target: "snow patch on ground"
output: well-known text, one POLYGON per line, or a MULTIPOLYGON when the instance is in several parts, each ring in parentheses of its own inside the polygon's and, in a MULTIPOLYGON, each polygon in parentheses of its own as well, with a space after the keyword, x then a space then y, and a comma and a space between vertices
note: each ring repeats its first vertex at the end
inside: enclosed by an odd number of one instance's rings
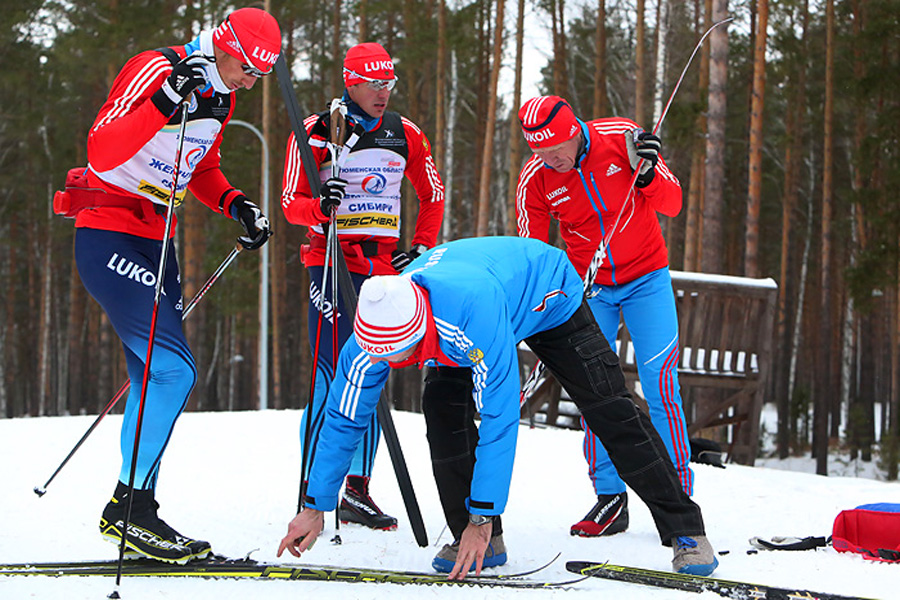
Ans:
MULTIPOLYGON (((708 534, 715 548, 723 553, 717 577, 884 600, 895 597, 900 565, 870 562, 829 548, 803 552, 762 552, 748 555, 750 537, 829 535, 838 511, 871 502, 900 502, 900 485, 867 478, 821 477, 797 471, 730 465, 725 469, 696 465, 696 500, 703 508, 708 534)), ((211 541, 216 552, 239 557, 251 551, 258 560, 276 561, 275 550, 295 509, 299 474, 299 410, 221 413, 187 413, 180 420, 163 463, 159 483, 160 514, 179 531, 211 541)), ((121 416, 108 416, 40 499, 31 490, 43 484, 95 417, 85 416, 0 420, 0 516, 0 563, 115 558, 117 547, 101 540, 97 527, 100 514, 114 488, 119 464, 118 439, 121 416)), ((560 580, 572 578, 564 569, 566 560, 608 561, 659 569, 670 569, 671 550, 660 545, 647 508, 632 494, 630 530, 610 538, 588 539, 570 537, 567 529, 589 509, 594 500, 581 453, 582 434, 572 431, 523 428, 519 429, 519 447, 504 527, 511 562, 501 569, 511 572, 537 567, 561 551, 562 557, 534 578, 560 580)), ((379 453, 371 491, 381 507, 401 520, 396 532, 374 532, 354 526, 341 527, 342 546, 332 545, 333 519, 315 548, 304 556, 303 563, 429 571, 432 558, 442 544, 449 542, 433 481, 421 414, 393 413, 432 545, 423 549, 414 543, 385 447, 379 453)), ((489 598, 493 600, 564 595, 571 599, 605 597, 664 599, 719 598, 710 592, 700 596, 598 580, 585 581, 569 590, 522 591, 363 584, 263 581, 124 579, 120 591, 123 600, 153 599, 230 600, 243 598, 341 600, 348 598, 489 598)), ((0 599, 54 598, 102 600, 113 588, 113 579, 0 577, 0 599)))

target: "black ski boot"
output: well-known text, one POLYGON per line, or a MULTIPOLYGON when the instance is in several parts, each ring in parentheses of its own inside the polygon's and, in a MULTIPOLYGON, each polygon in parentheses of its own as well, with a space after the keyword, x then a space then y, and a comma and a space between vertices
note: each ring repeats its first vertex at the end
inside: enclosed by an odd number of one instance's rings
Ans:
MULTIPOLYGON (((181 535, 157 516, 159 506, 155 499, 153 490, 134 490, 134 499, 125 542, 126 546, 126 557, 134 559, 135 553, 141 556, 169 563, 184 564, 193 559, 202 559, 209 555, 211 547, 208 542, 194 539, 181 535)), ((104 538, 113 543, 120 544, 128 499, 128 487, 119 481, 114 495, 103 511, 99 527, 104 538)))
POLYGON ((340 519, 342 523, 357 523, 373 529, 382 530, 395 530, 397 526, 397 519, 382 512, 371 498, 368 491, 369 477, 359 476, 348 476, 344 493, 341 499, 339 510, 340 519))
POLYGON ((569 534, 584 537, 608 536, 625 531, 628 527, 629 521, 626 492, 615 494, 604 494, 598 495, 598 501, 585 517, 579 522, 571 526, 569 534))

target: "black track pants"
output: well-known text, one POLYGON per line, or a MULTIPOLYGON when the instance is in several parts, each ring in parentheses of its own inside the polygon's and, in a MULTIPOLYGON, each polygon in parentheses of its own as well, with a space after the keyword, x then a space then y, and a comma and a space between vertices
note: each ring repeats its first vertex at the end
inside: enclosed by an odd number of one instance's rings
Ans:
MULTIPOLYGON (((422 401, 433 471, 445 517, 454 539, 459 540, 468 523, 468 511, 464 500, 469 496, 475 461, 475 448, 479 439, 474 420, 475 408, 472 393, 473 387, 471 369, 465 368, 441 367, 430 367, 426 375, 422 401)), ((493 535, 502 533, 502 526, 499 515, 493 522, 493 535)))
POLYGON ((566 390, 579 408, 592 432, 601 440, 620 476, 649 507, 663 545, 670 545, 674 537, 705 534, 700 508, 684 492, 664 444, 647 416, 635 406, 627 389, 618 358, 605 339, 588 306, 586 301, 565 324, 529 337, 525 341, 566 390))

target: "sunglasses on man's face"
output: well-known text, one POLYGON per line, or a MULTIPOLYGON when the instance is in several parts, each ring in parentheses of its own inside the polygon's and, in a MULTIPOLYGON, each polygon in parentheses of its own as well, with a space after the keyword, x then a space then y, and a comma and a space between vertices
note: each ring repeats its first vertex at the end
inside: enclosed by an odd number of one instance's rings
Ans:
POLYGON ((228 18, 225 21, 231 33, 244 60, 244 64, 240 65, 244 74, 252 76, 256 78, 260 78, 272 72, 271 68, 267 71, 263 71, 253 66, 252 67, 252 62, 244 50, 228 18))
POLYGON ((380 91, 386 89, 390 91, 394 89, 397 81, 396 77, 387 80, 370 78, 359 74, 352 70, 344 68, 344 72, 350 76, 364 80, 367 84, 369 88, 375 91, 380 91))
POLYGON ((242 64, 241 67, 244 74, 252 76, 256 78, 260 78, 272 71, 264 72, 248 64, 242 64))

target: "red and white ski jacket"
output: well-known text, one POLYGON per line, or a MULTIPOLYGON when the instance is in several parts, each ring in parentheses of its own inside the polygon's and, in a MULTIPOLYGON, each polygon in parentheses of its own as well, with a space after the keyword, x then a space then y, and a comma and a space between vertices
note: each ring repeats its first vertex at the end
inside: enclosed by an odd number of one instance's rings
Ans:
MULTIPOLYGON (((387 111, 372 131, 365 131, 360 124, 353 129, 345 147, 346 152, 338 159, 341 177, 347 181, 346 194, 338 209, 336 217, 338 235, 350 272, 368 275, 391 275, 397 273, 390 264, 391 254, 399 240, 402 199, 401 188, 404 176, 410 180, 417 194, 419 206, 414 235, 409 245, 422 244, 429 248, 435 246, 443 217, 444 203, 444 187, 435 165, 426 136, 415 124, 395 112, 387 111)), ((307 226, 310 244, 300 249, 305 266, 324 265, 325 247, 322 225, 329 219, 321 211, 318 198, 313 198, 292 133, 288 141, 283 181, 282 207, 287 220, 294 224, 307 226)), ((330 115, 326 112, 309 116, 304 122, 322 182, 332 175, 330 152, 328 146, 330 115)))
POLYGON ((667 250, 656 212, 672 217, 677 215, 682 206, 682 193, 680 184, 661 158, 655 167, 656 175, 647 187, 635 190, 634 202, 623 207, 633 173, 627 153, 625 134, 638 126, 632 121, 621 118, 603 118, 580 124, 587 144, 574 169, 563 174, 548 168, 536 154, 524 165, 518 180, 516 198, 518 235, 548 241, 550 218, 558 219, 569 259, 583 278, 600 243, 622 213, 617 230, 613 234, 595 281, 598 285, 617 285, 627 283, 652 271, 668 266, 667 250))
MULTIPOLYGON (((171 184, 181 119, 180 108, 170 115, 163 114, 150 99, 172 71, 172 62, 158 51, 150 50, 131 58, 120 71, 89 133, 87 145, 89 185, 109 193, 147 201, 165 208, 171 193, 171 184)), ((230 185, 220 169, 220 146, 223 130, 234 112, 234 94, 217 94, 210 90, 202 94, 192 93, 181 158, 176 204, 180 204, 188 188, 201 202, 217 212, 229 215, 231 201, 241 192, 230 185)), ((123 232, 145 238, 162 239, 165 228, 164 210, 149 211, 124 207, 100 207, 79 212, 75 226, 123 232)), ((172 47, 180 59, 186 56, 184 46, 172 47)))

